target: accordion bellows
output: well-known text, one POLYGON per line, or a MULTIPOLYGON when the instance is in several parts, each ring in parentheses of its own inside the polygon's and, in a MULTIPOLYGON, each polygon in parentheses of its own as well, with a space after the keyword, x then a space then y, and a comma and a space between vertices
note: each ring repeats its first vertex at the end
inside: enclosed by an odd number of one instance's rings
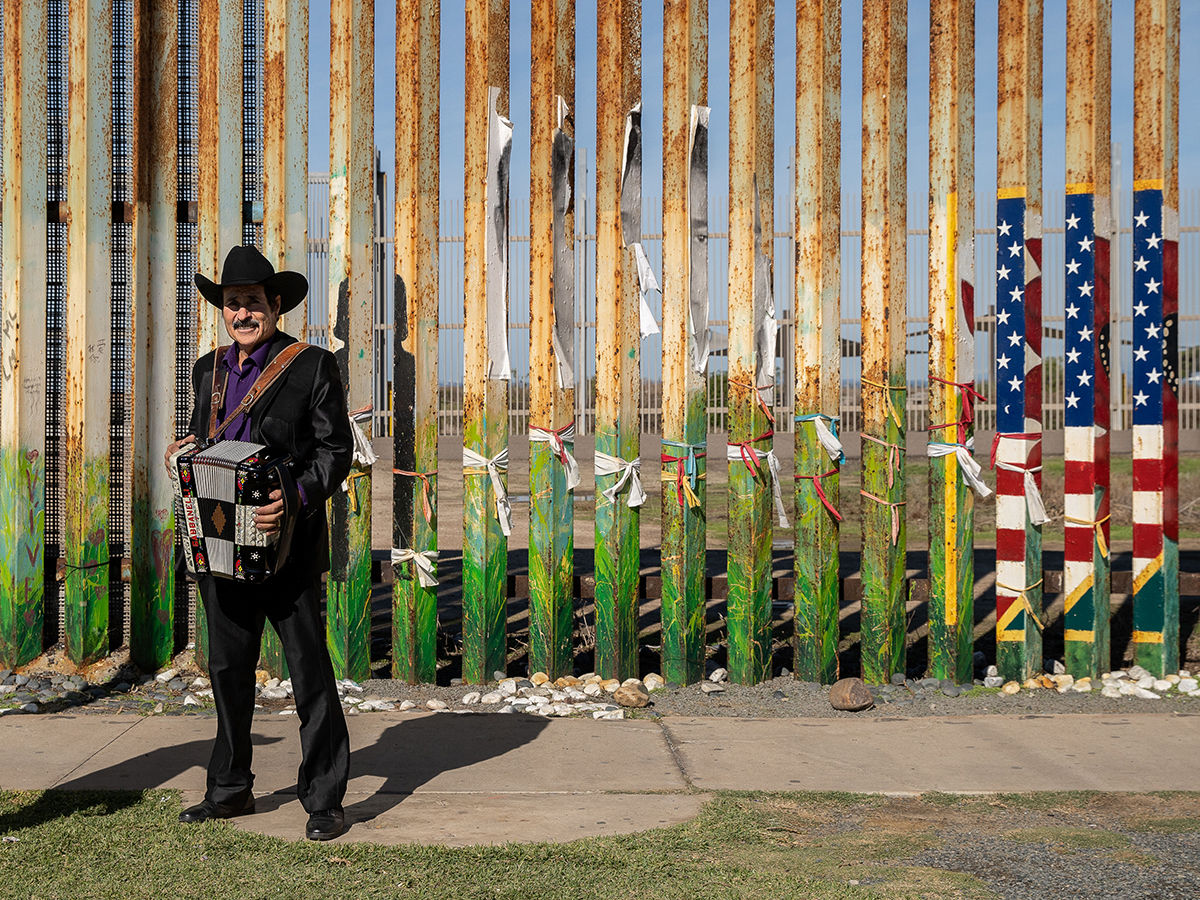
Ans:
POLYGON ((207 445, 187 445, 171 458, 177 493, 177 515, 188 572, 196 577, 208 575, 250 582, 264 581, 280 569, 286 560, 300 504, 287 455, 269 452, 264 445, 238 441, 220 441, 207 445), (281 489, 284 500, 284 514, 279 531, 268 536, 255 527, 254 510, 268 503, 271 491, 281 489))

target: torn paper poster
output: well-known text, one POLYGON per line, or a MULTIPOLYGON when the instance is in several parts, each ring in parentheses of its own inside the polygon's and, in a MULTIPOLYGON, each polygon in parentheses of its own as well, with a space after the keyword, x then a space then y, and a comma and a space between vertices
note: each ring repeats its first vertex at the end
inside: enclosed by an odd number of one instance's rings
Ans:
POLYGON ((706 371, 711 342, 711 336, 708 326, 709 307, 708 286, 708 140, 710 108, 703 106, 693 106, 691 112, 691 136, 688 201, 690 228, 690 246, 689 325, 693 346, 693 365, 696 372, 703 375, 706 371))
POLYGON ((756 175, 752 178, 753 196, 754 283, 753 292, 756 354, 755 386, 760 390, 774 386, 776 345, 778 327, 773 292, 773 276, 771 260, 762 247, 761 205, 756 175))
POLYGON ((660 287, 641 242, 642 232, 642 146, 641 107, 640 103, 633 107, 627 116, 626 123, 620 203, 623 244, 634 253, 640 296, 640 332, 642 338, 661 332, 647 301, 647 294, 651 291, 659 291, 660 287))
POLYGON ((552 159, 552 215, 553 269, 552 282, 554 317, 553 341, 560 389, 566 390, 575 387, 575 345, 574 341, 576 317, 575 262, 575 235, 566 233, 566 222, 574 207, 573 187, 575 152, 574 141, 563 126, 570 118, 570 111, 565 99, 558 97, 557 124, 553 136, 552 159))
POLYGON ((498 114, 496 109, 500 92, 499 88, 490 86, 488 98, 488 119, 486 206, 487 218, 485 233, 485 283, 487 306, 487 322, 488 378, 508 380, 511 376, 511 363, 509 354, 507 320, 508 248, 509 231, 508 210, 509 175, 513 128, 511 122, 498 114))

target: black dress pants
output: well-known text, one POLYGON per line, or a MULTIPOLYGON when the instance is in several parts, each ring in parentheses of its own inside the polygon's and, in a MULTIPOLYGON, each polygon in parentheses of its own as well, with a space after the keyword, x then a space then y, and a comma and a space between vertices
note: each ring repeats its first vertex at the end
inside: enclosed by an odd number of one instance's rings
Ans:
POLYGON ((325 629, 319 611, 320 585, 318 577, 307 571, 288 572, 289 567, 266 583, 252 584, 208 577, 199 581, 207 619, 209 672, 218 719, 217 734, 208 769, 206 798, 212 801, 231 805, 244 799, 253 787, 251 729, 255 700, 255 674, 265 619, 269 620, 279 634, 290 675, 300 724, 302 760, 297 779, 298 797, 308 813, 341 806, 346 791, 349 766, 349 739, 326 644, 325 629))

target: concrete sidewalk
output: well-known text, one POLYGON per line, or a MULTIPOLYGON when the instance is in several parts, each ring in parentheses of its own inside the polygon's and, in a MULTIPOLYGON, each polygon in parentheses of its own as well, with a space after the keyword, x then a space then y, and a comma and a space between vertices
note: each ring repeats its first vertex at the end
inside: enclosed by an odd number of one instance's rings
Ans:
MULTIPOLYGON (((667 718, 611 722, 526 716, 380 713, 351 718, 352 776, 346 803, 349 833, 339 840, 460 845, 562 840, 635 831, 685 821, 697 813, 711 790, 838 791, 899 793, 1076 790, 1128 791, 1193 790, 1200 786, 1194 767, 1200 716, 1159 714, 840 719, 667 718)), ((6 716, 0 726, 4 789, 179 789, 188 804, 203 796, 206 762, 216 723, 211 716, 80 715, 6 716)), ((240 827, 293 840, 301 836, 305 815, 295 796, 294 774, 300 761, 296 718, 260 715, 254 725, 257 813, 234 821, 240 827)))

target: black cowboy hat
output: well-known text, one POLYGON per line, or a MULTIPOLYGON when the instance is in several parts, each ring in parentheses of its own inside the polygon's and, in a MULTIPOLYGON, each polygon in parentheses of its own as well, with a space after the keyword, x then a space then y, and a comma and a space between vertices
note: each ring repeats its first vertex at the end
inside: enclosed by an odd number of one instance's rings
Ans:
POLYGON ((304 274, 292 271, 276 272, 270 262, 253 246, 235 246, 229 251, 223 266, 220 283, 216 283, 199 273, 194 275, 194 282, 199 291, 210 304, 219 308, 223 308, 223 288, 232 286, 262 285, 268 298, 281 297, 281 314, 288 312, 303 301, 308 291, 308 281, 304 274))

